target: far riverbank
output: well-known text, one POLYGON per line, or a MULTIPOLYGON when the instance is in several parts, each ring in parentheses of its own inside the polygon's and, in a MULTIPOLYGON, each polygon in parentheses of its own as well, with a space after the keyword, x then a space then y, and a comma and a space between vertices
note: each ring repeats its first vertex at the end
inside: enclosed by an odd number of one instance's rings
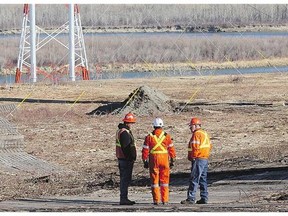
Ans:
MULTIPOLYGON (((141 33, 150 32, 158 32, 177 33, 186 32, 190 33, 208 32, 216 33, 217 32, 288 32, 288 25, 281 25, 273 26, 269 25, 237 26, 229 27, 211 26, 201 26, 195 27, 193 26, 175 25, 173 26, 140 26, 136 27, 126 26, 101 26, 97 27, 93 26, 82 26, 83 31, 84 35, 86 33, 124 33, 143 32, 141 33)), ((0 35, 21 34, 21 29, 0 29, 0 35)), ((43 28, 47 33, 51 33, 55 31, 55 28, 43 28)))

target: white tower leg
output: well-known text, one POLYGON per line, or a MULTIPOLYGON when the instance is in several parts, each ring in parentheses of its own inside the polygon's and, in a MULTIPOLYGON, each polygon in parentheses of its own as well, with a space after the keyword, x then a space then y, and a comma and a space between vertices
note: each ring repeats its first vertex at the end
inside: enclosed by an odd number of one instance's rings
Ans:
POLYGON ((36 36, 35 13, 35 4, 31 4, 30 7, 30 29, 31 35, 30 40, 31 38, 31 62, 30 69, 32 76, 32 81, 35 83, 37 81, 36 66, 36 36))
POLYGON ((69 4, 69 73, 71 81, 75 81, 75 47, 74 34, 75 30, 74 29, 74 4, 69 4))

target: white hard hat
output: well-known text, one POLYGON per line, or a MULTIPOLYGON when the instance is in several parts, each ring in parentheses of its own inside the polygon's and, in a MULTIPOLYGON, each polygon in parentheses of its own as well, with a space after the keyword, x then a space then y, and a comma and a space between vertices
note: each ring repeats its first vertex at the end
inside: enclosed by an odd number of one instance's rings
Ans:
POLYGON ((164 125, 163 120, 160 118, 155 118, 155 120, 153 122, 153 126, 156 127, 163 127, 164 125))

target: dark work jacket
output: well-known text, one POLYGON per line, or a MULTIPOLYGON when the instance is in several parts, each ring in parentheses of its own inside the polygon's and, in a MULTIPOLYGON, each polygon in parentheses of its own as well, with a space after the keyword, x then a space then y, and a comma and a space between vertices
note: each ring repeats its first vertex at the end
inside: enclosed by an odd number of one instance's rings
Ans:
POLYGON ((118 126, 119 130, 120 129, 124 128, 130 131, 129 132, 125 131, 123 131, 120 135, 120 139, 119 139, 121 146, 121 148, 126 159, 127 160, 131 161, 135 161, 137 156, 136 152, 136 148, 133 135, 131 131, 127 125, 123 123, 120 123, 118 126))

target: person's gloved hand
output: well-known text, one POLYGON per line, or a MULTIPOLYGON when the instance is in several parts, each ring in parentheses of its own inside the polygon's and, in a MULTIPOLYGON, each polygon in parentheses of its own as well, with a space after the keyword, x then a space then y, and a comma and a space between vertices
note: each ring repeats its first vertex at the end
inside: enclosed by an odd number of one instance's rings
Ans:
POLYGON ((147 160, 145 160, 143 161, 144 165, 144 168, 148 169, 149 168, 149 164, 147 160))
POLYGON ((170 164, 169 165, 171 169, 174 165, 176 158, 170 158, 170 164))

